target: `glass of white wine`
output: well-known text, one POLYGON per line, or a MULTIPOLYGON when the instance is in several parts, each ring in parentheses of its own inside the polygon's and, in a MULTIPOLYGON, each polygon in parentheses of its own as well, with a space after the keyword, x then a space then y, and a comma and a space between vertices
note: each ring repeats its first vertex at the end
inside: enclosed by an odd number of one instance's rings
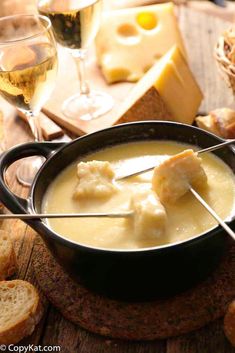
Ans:
MULTIPOLYGON (((54 88, 57 70, 57 59, 56 44, 51 27, 51 22, 47 17, 39 15, 15 15, 1 18, 0 19, 0 95, 25 114, 27 118, 32 132, 36 141, 42 141, 42 136, 40 126, 37 116, 54 88)), ((43 159, 39 157, 30 157, 21 162, 17 170, 17 178, 20 183, 24 185, 30 185, 36 173, 42 164, 43 159)))
POLYGON ((85 68, 84 63, 88 49, 94 40, 99 28, 101 19, 102 0, 38 0, 38 9, 41 14, 50 17, 57 42, 68 50, 76 61, 77 65, 80 85, 80 92, 69 98, 64 103, 62 109, 65 116, 74 119, 89 120, 100 117, 113 108, 113 100, 111 96, 106 93, 97 91, 91 91, 85 75, 85 68))

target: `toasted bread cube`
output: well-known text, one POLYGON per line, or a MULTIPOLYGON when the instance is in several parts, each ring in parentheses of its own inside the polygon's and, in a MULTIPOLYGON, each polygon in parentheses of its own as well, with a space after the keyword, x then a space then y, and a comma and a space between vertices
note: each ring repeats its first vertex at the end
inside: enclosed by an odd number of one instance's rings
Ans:
POLYGON ((166 160, 154 169, 152 181, 152 186, 153 190, 157 193, 162 203, 173 203, 182 196, 189 190, 190 186, 195 187, 200 187, 204 186, 207 182, 207 177, 203 169, 201 164, 201 160, 193 150, 189 149, 182 152, 173 156, 166 160))
POLYGON ((113 194, 118 190, 117 186, 115 185, 114 178, 115 174, 112 168, 110 163, 106 161, 91 161, 87 162, 82 162, 78 163, 77 168, 78 184, 74 193, 74 198, 80 199, 85 198, 105 198, 109 197, 113 194))
POLYGON ((139 240, 151 239, 158 238, 164 235, 165 231, 167 217, 166 212, 164 207, 161 203, 157 195, 154 191, 150 190, 144 190, 134 194, 131 199, 130 207, 135 213, 133 221, 134 233, 139 240))

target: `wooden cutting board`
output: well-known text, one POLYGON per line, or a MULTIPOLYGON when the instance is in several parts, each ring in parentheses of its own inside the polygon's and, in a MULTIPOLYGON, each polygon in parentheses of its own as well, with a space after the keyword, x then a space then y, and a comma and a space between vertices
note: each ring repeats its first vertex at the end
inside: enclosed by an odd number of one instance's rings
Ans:
MULTIPOLYGON (((195 76, 201 87, 205 97, 199 110, 201 114, 220 107, 234 107, 234 103, 232 94, 223 81, 217 69, 215 61, 213 57, 213 50, 219 34, 231 25, 231 23, 193 10, 183 6, 178 8, 178 14, 179 22, 185 42, 189 58, 190 66, 195 76)), ((121 102, 125 99, 133 84, 129 83, 120 83, 111 85, 107 85, 103 78, 102 74, 96 64, 95 51, 91 49, 87 62, 87 74, 90 84, 93 89, 105 91, 113 96, 115 102, 114 107, 111 111, 102 117, 89 122, 79 120, 72 120, 65 117, 61 110, 62 103, 66 98, 79 91, 79 85, 75 63, 69 55, 63 48, 59 48, 59 72, 55 91, 45 107, 44 112, 60 125, 65 127, 72 132, 78 135, 93 132, 111 125, 110 120, 114 117, 121 102)))

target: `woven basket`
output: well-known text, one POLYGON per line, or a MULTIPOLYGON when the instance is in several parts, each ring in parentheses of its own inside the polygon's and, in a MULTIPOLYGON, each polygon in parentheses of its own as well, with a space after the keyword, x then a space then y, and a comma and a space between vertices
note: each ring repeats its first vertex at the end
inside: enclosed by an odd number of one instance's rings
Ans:
POLYGON ((218 67, 223 77, 227 84, 232 90, 234 95, 235 95, 235 27, 231 27, 233 28, 230 28, 226 31, 220 36, 215 48, 215 52, 214 52, 218 67))

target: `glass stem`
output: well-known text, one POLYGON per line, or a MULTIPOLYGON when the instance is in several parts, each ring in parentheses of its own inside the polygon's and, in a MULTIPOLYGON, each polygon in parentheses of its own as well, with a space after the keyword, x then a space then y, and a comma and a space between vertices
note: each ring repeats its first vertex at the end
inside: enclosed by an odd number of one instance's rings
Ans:
POLYGON ((30 128, 34 137, 34 141, 37 142, 43 141, 41 128, 40 124, 39 117, 34 115, 35 114, 31 111, 27 112, 25 112, 25 114, 27 117, 30 128))
POLYGON ((79 49, 81 50, 72 50, 72 55, 75 60, 77 67, 78 74, 79 78, 80 86, 80 91, 81 95, 85 95, 88 96, 90 92, 90 88, 88 82, 86 78, 85 61, 87 50, 83 49, 79 49))

